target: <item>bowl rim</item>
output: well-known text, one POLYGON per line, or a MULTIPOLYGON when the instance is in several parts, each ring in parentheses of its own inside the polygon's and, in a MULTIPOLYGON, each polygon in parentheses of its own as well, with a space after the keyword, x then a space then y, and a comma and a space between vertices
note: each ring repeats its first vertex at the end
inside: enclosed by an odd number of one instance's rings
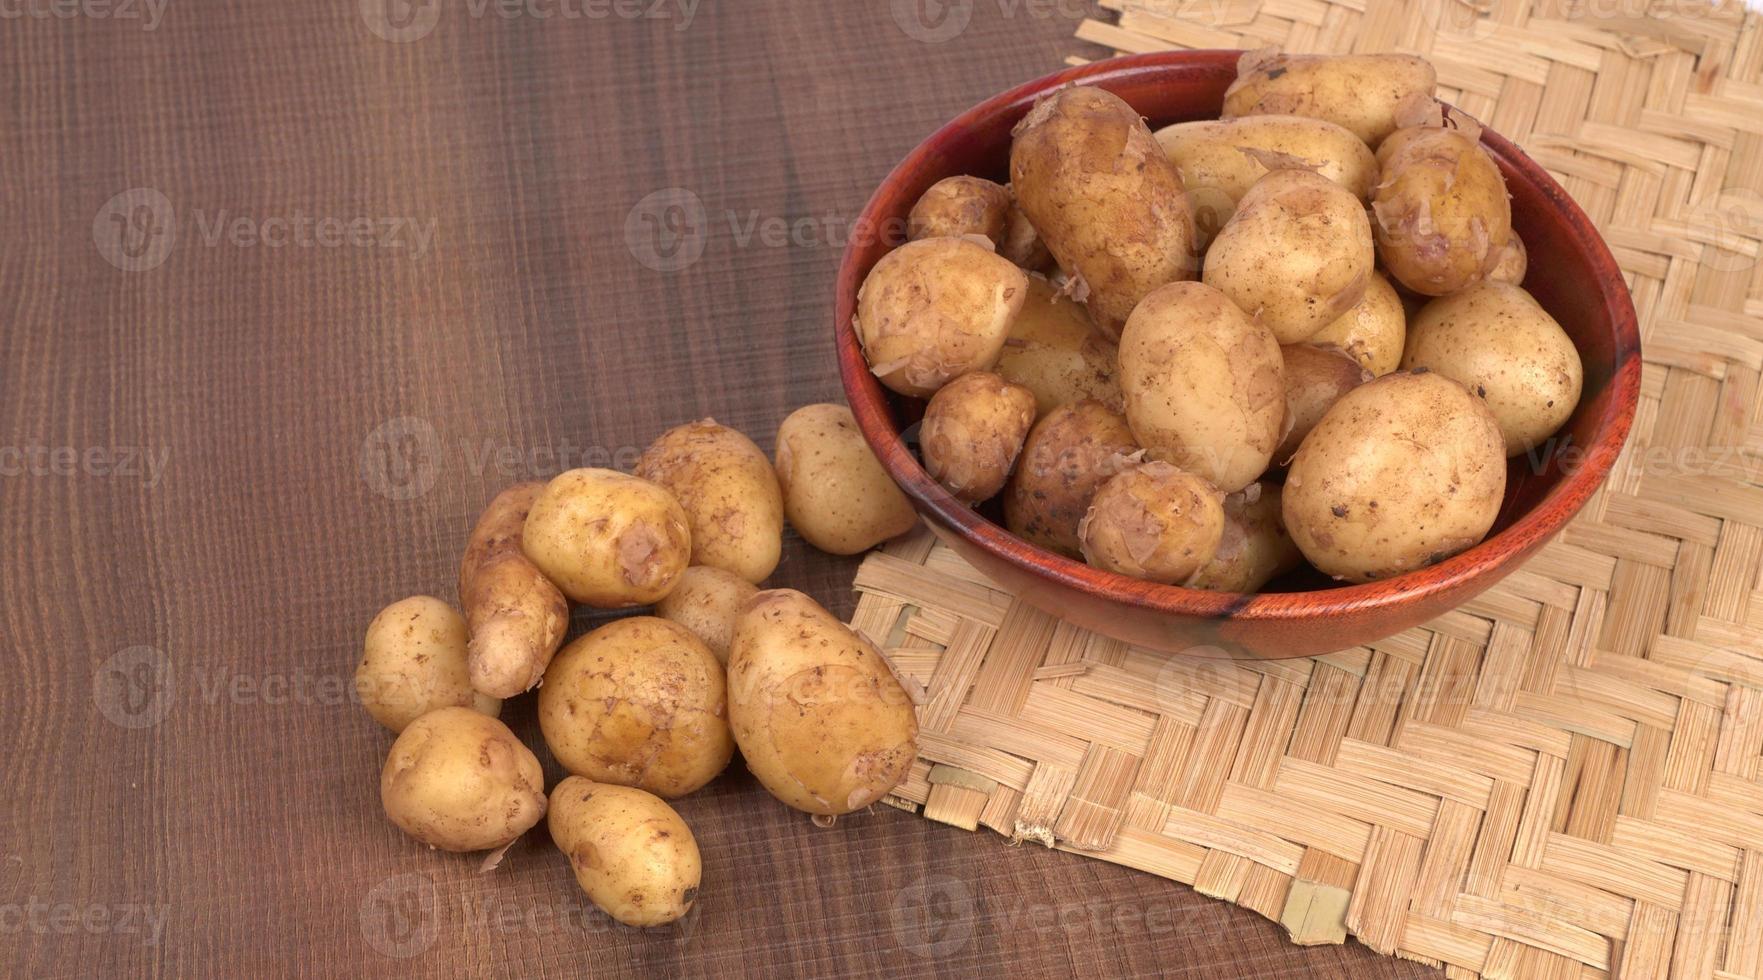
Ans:
MULTIPOLYGON (((1485 127, 1481 139, 1497 156, 1542 191, 1592 265, 1614 336, 1609 397, 1579 461, 1529 510, 1473 548, 1431 566, 1380 581, 1299 592, 1229 593, 1153 583, 1100 569, 1044 549, 1010 533, 961 502, 930 478, 893 425, 886 392, 869 370, 851 323, 860 282, 855 269, 865 243, 853 238, 841 256, 833 317, 842 385, 861 432, 891 478, 911 498, 918 509, 996 559, 1045 582, 1101 600, 1174 616, 1291 623, 1331 615, 1396 609, 1475 584, 1485 587, 1516 567, 1517 561, 1560 531, 1602 484, 1625 444, 1639 402, 1641 368, 1639 325, 1623 273, 1590 219, 1550 175, 1512 142, 1485 127)), ((915 171, 936 163, 937 147, 962 138, 982 120, 1025 113, 1037 96, 1074 81, 1102 85, 1175 67, 1234 68, 1242 50, 1195 50, 1121 56, 1051 73, 989 98, 935 130, 888 173, 864 207, 858 227, 881 228, 890 217, 878 214, 890 189, 915 171)))

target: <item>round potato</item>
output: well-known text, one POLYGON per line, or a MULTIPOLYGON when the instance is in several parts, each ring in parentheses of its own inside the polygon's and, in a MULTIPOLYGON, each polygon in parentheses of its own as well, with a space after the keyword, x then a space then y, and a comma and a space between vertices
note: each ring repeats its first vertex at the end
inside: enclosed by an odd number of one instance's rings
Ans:
POLYGON ((1506 480, 1505 454, 1498 424, 1482 400, 1456 382, 1434 373, 1395 373, 1348 391, 1326 414, 1300 448, 1288 471, 1282 504, 1285 525, 1306 558, 1322 572, 1347 581, 1366 582, 1390 577, 1440 562, 1481 542, 1492 526, 1501 508, 1506 480))
POLYGON ((725 570, 704 566, 693 566, 686 570, 675 589, 656 605, 656 615, 685 627, 701 640, 720 662, 726 663, 735 621, 741 608, 760 590, 753 584, 725 570))
POLYGON ((1254 115, 1231 119, 1189 121, 1158 129, 1154 135, 1179 170, 1193 206, 1195 222, 1208 242, 1233 214, 1237 203, 1256 181, 1273 169, 1308 169, 1341 185, 1362 201, 1368 201, 1377 179, 1377 161, 1361 138, 1342 127, 1318 118, 1281 115, 1254 115))
POLYGON ((1333 347, 1343 350, 1374 376, 1380 376, 1393 372, 1399 367, 1407 331, 1407 315, 1401 296, 1382 273, 1374 271, 1359 303, 1311 337, 1306 343, 1321 347, 1333 347))
POLYGON ((768 457, 742 433, 707 419, 674 427, 658 437, 639 459, 634 474, 670 491, 686 514, 690 530, 692 563, 725 569, 754 583, 764 582, 779 562, 784 517, 782 495, 775 472, 768 457))
POLYGON ((920 429, 920 445, 927 473, 962 501, 973 505, 995 496, 1004 486, 1036 416, 1034 392, 988 372, 974 372, 955 379, 930 398, 920 429))
POLYGON ((1215 556, 1185 583, 1189 588, 1245 593, 1260 591, 1270 580, 1302 566, 1303 557, 1284 526, 1282 512, 1282 488, 1279 484, 1263 482, 1251 485, 1242 492, 1228 495, 1223 502, 1224 524, 1215 556))
POLYGON ((879 650, 804 594, 791 590, 768 590, 752 598, 738 621, 728 666, 730 723, 748 768, 773 795, 791 807, 821 816, 847 814, 878 801, 906 775, 916 755, 917 725, 911 701, 879 650))
POLYGON ((651 604, 670 592, 689 563, 692 547, 688 516, 670 492, 649 481, 612 470, 583 468, 566 471, 550 481, 531 507, 523 530, 522 547, 527 557, 571 600, 598 608, 620 608, 651 604))
POLYGON ((1396 128, 1403 105, 1417 96, 1432 96, 1438 78, 1432 65, 1420 57, 1394 54, 1316 55, 1286 54, 1270 48, 1247 52, 1239 59, 1237 78, 1225 92, 1222 116, 1226 118, 1272 114, 1305 116, 1326 120, 1347 129, 1373 149, 1396 128))
POLYGON ((682 918, 694 905, 702 877, 701 854, 689 826, 665 801, 637 788, 597 783, 580 776, 569 776, 552 789, 547 827, 555 844, 568 859, 577 882, 592 903, 620 923, 640 927, 660 926, 682 918))
POLYGON ((1001 185, 979 177, 953 176, 939 181, 928 189, 914 205, 908 216, 907 234, 908 240, 975 235, 989 239, 1001 251, 1006 242, 1013 202, 1009 192, 1001 185))
POLYGON ((1517 286, 1522 284, 1528 270, 1528 252, 1517 232, 1513 230, 1505 246, 1501 251, 1494 267, 1488 274, 1487 278, 1492 281, 1505 283, 1517 286))
POLYGON ((535 755, 500 721, 465 707, 443 707, 430 712, 410 723, 394 742, 380 776, 381 798, 386 814, 402 831, 432 847, 459 852, 494 849, 510 843, 539 821, 546 811, 542 769, 535 755))
POLYGON ((1220 495, 1207 481, 1162 462, 1149 462, 1110 478, 1099 487, 1078 530, 1084 557, 1092 566, 1165 585, 1184 581, 1213 559, 1219 545, 1225 520, 1220 495))
POLYGON ((1225 493, 1239 491, 1265 473, 1284 432, 1285 395, 1282 354, 1273 332, 1241 310, 1219 290, 1201 283, 1174 283, 1153 292, 1133 313, 1123 334, 1120 353, 1120 378, 1132 433, 1151 456, 1206 479, 1225 493))
POLYGON ((495 718, 499 713, 502 700, 477 692, 471 684, 468 667, 468 635, 465 621, 449 604, 427 596, 415 596, 391 604, 376 615, 367 628, 362 658, 354 674, 354 687, 363 705, 374 719, 393 732, 399 732, 423 714, 444 706, 463 706, 495 718))
POLYGON ((1568 420, 1580 400, 1583 383, 1583 363, 1572 341, 1555 320, 1523 288, 1490 280, 1428 303, 1415 318, 1403 361, 1404 367, 1430 370, 1460 383, 1484 399, 1499 425, 1507 456, 1518 455, 1542 444, 1568 420))
POLYGON ((1370 374, 1345 352, 1301 344, 1282 347, 1286 393, 1286 435, 1273 457, 1280 466, 1290 461, 1301 443, 1334 402, 1351 389, 1371 379, 1370 374))
POLYGON ((775 466, 784 497, 785 512, 791 526, 814 547, 833 554, 856 554, 913 529, 917 519, 909 500, 887 474, 864 439, 850 410, 842 405, 820 404, 801 407, 784 420, 776 435, 775 466))
POLYGON ((610 622, 568 644, 552 661, 538 695, 538 715, 542 733, 554 756, 570 772, 601 782, 635 786, 669 799, 682 796, 704 786, 727 766, 734 750, 726 718, 726 693, 723 666, 698 637, 677 623, 654 617, 633 617, 610 622))
POLYGON ((1074 558, 1082 557, 1078 529, 1098 486, 1109 477, 1136 464, 1139 447, 1125 418, 1097 401, 1082 401, 1057 407, 1036 424, 1029 435, 1015 471, 1007 485, 1003 508, 1006 527, 1014 534, 1038 546, 1074 558))
POLYGON ((871 270, 859 291, 853 327, 873 373, 890 389, 909 396, 927 398, 948 381, 968 371, 989 369, 999 357, 1010 325, 1026 296, 1026 272, 969 238, 930 238, 906 243, 888 253, 871 270))
POLYGON ((1010 327, 1010 333, 995 369, 999 377, 1032 390, 1035 396, 1037 417, 1043 417, 1057 407, 1086 399, 1098 401, 1117 412, 1123 409, 1123 400, 1116 377, 1117 346, 1096 331, 1082 305, 1055 289, 1043 276, 1030 275, 1027 300, 1010 327))
POLYGON ((1453 293, 1487 276, 1497 265, 1511 233, 1510 203, 1503 177, 1493 159, 1479 146, 1477 129, 1421 128, 1399 131, 1378 154, 1382 177, 1373 199, 1378 254, 1389 274, 1410 290, 1430 297, 1453 293))
POLYGON ((1369 221, 1361 203, 1346 188, 1307 170, 1274 170, 1259 180, 1244 194, 1234 215, 1218 234, 1206 256, 1203 280, 1269 328, 1282 345, 1303 342, 1354 307, 1362 298, 1375 268, 1376 251, 1369 221))
POLYGON ((1193 222, 1181 177, 1136 110, 1113 94, 1092 86, 1065 87, 1040 100, 1015 128, 1010 161, 1011 184, 1019 204, 1062 269, 1083 283, 1077 295, 1085 303, 1096 325, 1110 338, 1117 337, 1130 312, 1146 294, 1165 283, 1193 278, 1197 265, 1193 222))

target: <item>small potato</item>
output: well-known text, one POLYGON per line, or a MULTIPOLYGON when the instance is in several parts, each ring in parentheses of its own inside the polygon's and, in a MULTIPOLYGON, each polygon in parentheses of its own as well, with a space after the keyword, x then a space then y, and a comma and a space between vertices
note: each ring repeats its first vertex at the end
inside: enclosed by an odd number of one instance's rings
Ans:
POLYGON ((1515 229, 1511 234, 1506 245, 1500 252, 1496 264, 1487 277, 1490 281, 1501 282, 1517 286, 1522 284, 1528 270, 1528 252, 1515 229))
POLYGON ((1398 116, 1403 104, 1418 95, 1431 96, 1436 88, 1436 70, 1423 58, 1394 54, 1346 55, 1316 55, 1284 54, 1272 48, 1247 52, 1239 59, 1238 76, 1225 93, 1222 116, 1228 118, 1271 114, 1304 116, 1326 120, 1347 129, 1373 148, 1398 127, 1398 116))
POLYGON ((1346 392, 1371 379, 1370 374, 1344 352, 1301 344, 1282 347, 1286 391, 1287 434, 1272 458, 1279 466, 1289 462, 1302 442, 1330 407, 1346 392))
POLYGON ((1030 389, 1035 395, 1037 417, 1043 417, 1058 406, 1088 399, 1099 401, 1117 413, 1124 407, 1116 375, 1118 347, 1095 329, 1082 305, 1055 289, 1043 276, 1031 275, 1025 304, 1012 324, 1005 348, 994 370, 1006 380, 1030 389))
POLYGON ((1273 579, 1303 565, 1303 557, 1285 529, 1281 512, 1282 486, 1265 482, 1252 485, 1244 491, 1227 496, 1223 502, 1224 526, 1214 558, 1184 584, 1191 588, 1242 593, 1257 592, 1273 579))
POLYGON ((1359 303, 1311 337, 1306 343, 1321 347, 1333 347, 1345 351, 1375 377, 1394 372, 1399 366, 1407 331, 1407 315, 1401 296, 1381 272, 1374 272, 1359 303))
POLYGON ((1026 274, 1008 260, 967 238, 931 238, 908 242, 884 256, 869 273, 859 292, 853 326, 873 373, 890 389, 909 396, 927 398, 951 379, 969 371, 989 369, 998 360, 1011 322, 1026 298, 1026 274))
POLYGON ((1282 354, 1274 334, 1239 308, 1219 290, 1201 283, 1174 283, 1148 295, 1129 319, 1120 350, 1120 377, 1131 431, 1150 456, 1202 477, 1226 493, 1239 491, 1264 474, 1284 434, 1285 394, 1282 354))
POLYGON ((694 565, 686 570, 675 589, 656 605, 656 615, 685 627, 698 637, 720 662, 726 663, 735 621, 741 608, 759 590, 754 584, 721 569, 694 565))
POLYGON ((775 465, 789 522, 810 545, 832 554, 857 554, 914 528, 917 518, 908 499, 883 469, 863 437, 850 410, 842 405, 821 404, 802 407, 785 419, 777 431, 775 465))
POLYGON ((1415 318, 1402 366, 1434 371, 1469 388, 1484 400, 1499 424, 1507 456, 1518 455, 1542 444, 1568 420, 1580 400, 1583 383, 1583 364, 1576 347, 1562 328, 1523 288, 1504 283, 1484 282, 1428 303, 1415 318))
POLYGON ((362 658, 354 674, 354 688, 371 717, 393 732, 401 732, 418 717, 443 706, 463 706, 493 717, 499 714, 502 700, 479 693, 471 685, 467 664, 467 630, 465 620, 445 602, 426 596, 415 596, 395 602, 378 613, 367 628, 362 658))
POLYGON ((1351 191, 1360 201, 1368 201, 1377 179, 1377 162, 1366 144, 1352 132, 1324 120, 1299 116, 1257 115, 1230 119, 1183 122, 1156 130, 1155 137, 1177 167, 1193 205, 1196 224, 1210 240, 1234 212, 1236 204, 1256 181, 1273 169, 1310 169, 1351 191))
POLYGON ((1306 170, 1275 170, 1260 179, 1243 196, 1234 215, 1220 231, 1206 255, 1203 281, 1227 295, 1236 305, 1267 326, 1282 345, 1303 342, 1359 303, 1375 270, 1376 252, 1370 224, 1362 204, 1344 187, 1306 170))
POLYGON ((468 665, 473 688, 494 697, 514 697, 537 684, 550 660, 563 641, 571 613, 564 595, 525 554, 521 546, 527 515, 546 485, 534 480, 510 486, 494 497, 471 532, 460 566, 459 594, 469 628, 468 665))
POLYGON ((686 514, 690 528, 693 564, 723 568, 757 584, 765 580, 779 563, 784 517, 781 491, 770 460, 748 437, 733 429, 707 419, 674 427, 657 438, 636 463, 635 474, 670 491, 686 514))
POLYGON ((712 780, 729 763, 734 748, 726 720, 726 691, 722 663, 689 629, 668 620, 643 616, 612 621, 575 640, 556 655, 539 690, 538 713, 541 731, 554 756, 568 771, 597 781, 638 787, 668 799, 686 795, 712 780))
POLYGON ((500 721, 465 707, 441 707, 410 723, 394 742, 383 768, 380 783, 382 803, 388 817, 404 832, 429 846, 456 852, 496 849, 513 841, 544 817, 546 809, 542 770, 536 756, 500 721))
POLYGON ((525 554, 571 600, 599 608, 620 608, 651 604, 670 592, 688 564, 693 549, 687 515, 669 491, 651 482, 612 470, 583 468, 566 471, 549 482, 528 513, 521 540, 525 554))
POLYGON ((1482 400, 1456 382, 1435 373, 1397 373, 1374 380, 1347 393, 1326 414, 1300 448, 1288 471, 1282 504, 1284 523, 1305 557, 1322 572, 1347 581, 1364 582, 1387 578, 1440 562, 1481 542, 1492 526, 1502 505, 1507 471, 1499 426, 1482 400))
POLYGON ((987 372, 974 372, 955 379, 930 398, 920 429, 921 450, 927 473, 965 503, 976 504, 995 496, 1005 484, 1036 416, 1034 392, 987 372))
POLYGON ((555 844, 568 859, 578 884, 594 905, 622 924, 640 927, 665 926, 689 913, 697 897, 702 875, 701 854, 689 826, 666 802, 640 789, 597 783, 580 776, 569 776, 552 789, 547 827, 555 844))
POLYGON ((999 253, 1023 269, 1032 272, 1041 272, 1055 266, 1053 259, 1032 223, 1015 202, 1014 192, 1012 190, 1012 202, 1007 221, 1004 240, 999 247, 999 253))
POLYGON ((1382 177, 1373 199, 1378 255, 1390 275, 1410 290, 1428 296, 1448 295, 1484 278, 1497 266, 1512 230, 1510 204, 1502 173, 1479 143, 1478 129, 1420 128, 1400 131, 1378 154, 1382 177))
POLYGON ((1136 110, 1115 95, 1098 88, 1082 85, 1063 88, 1040 100, 1015 128, 1010 162, 1011 184, 1019 204, 1062 269, 1083 282, 1079 293, 1097 327, 1109 338, 1117 337, 1128 315, 1146 294, 1165 283, 1193 278, 1197 264, 1193 222, 1181 177, 1136 110))
POLYGON ((1003 186, 982 178, 967 176, 956 176, 940 180, 925 192, 915 204, 908 215, 907 236, 909 240, 975 235, 990 239, 1000 251, 1005 244, 1013 202, 1009 193, 1003 186))
POLYGON ((728 667, 730 723, 748 768, 772 794, 792 808, 819 815, 844 815, 877 802, 906 775, 915 757, 917 728, 913 705, 888 664, 874 646, 804 594, 791 590, 768 590, 753 597, 738 620, 728 667))
POLYGON ((1213 559, 1220 543, 1225 519, 1220 494, 1206 481, 1166 463, 1149 462, 1108 479, 1098 490, 1078 530, 1084 557, 1092 566, 1165 585, 1183 582, 1213 559))
POLYGON ((1006 528, 1034 545, 1074 558, 1082 557, 1078 528, 1099 485, 1111 476, 1136 464, 1139 447, 1125 418, 1097 401, 1081 401, 1055 408, 1032 428, 1002 503, 1006 528))

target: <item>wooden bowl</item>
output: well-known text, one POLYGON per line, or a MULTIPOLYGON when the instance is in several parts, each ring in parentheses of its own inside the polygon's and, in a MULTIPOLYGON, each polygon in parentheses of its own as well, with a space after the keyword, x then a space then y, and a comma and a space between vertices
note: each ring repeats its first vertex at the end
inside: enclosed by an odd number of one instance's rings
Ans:
MULTIPOLYGON (((1258 594, 1232 594, 1153 584, 1090 567, 1031 545, 952 497, 927 474, 900 434, 923 409, 886 391, 869 371, 851 324, 858 289, 874 264, 897 243, 878 235, 855 239, 844 254, 837 282, 835 326, 842 382, 856 420, 881 462, 940 538, 990 578, 1034 606, 1093 631, 1148 648, 1202 656, 1268 659, 1313 655, 1368 643, 1427 622, 1491 587, 1563 528, 1603 481, 1625 442, 1636 409, 1642 366, 1636 317, 1622 274, 1590 220, 1547 173, 1506 139, 1486 131, 1482 143, 1500 165, 1512 197, 1513 223, 1530 250, 1526 287, 1574 339, 1585 365, 1582 403, 1542 457, 1510 460, 1506 499, 1491 535, 1477 547, 1422 570, 1370 584, 1333 587, 1319 577, 1276 582, 1258 594)), ((1052 74, 988 100, 938 130, 893 170, 869 201, 857 228, 900 229, 917 198, 938 179, 963 173, 1005 179, 1012 128, 1041 94, 1073 81, 1100 86, 1118 94, 1156 126, 1218 116, 1240 52, 1194 50, 1118 58, 1052 74)))

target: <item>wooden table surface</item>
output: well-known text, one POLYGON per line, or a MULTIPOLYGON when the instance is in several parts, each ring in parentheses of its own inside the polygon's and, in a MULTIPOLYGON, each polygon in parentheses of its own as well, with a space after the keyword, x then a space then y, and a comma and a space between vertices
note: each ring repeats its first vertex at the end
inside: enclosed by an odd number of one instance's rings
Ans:
MULTIPOLYGON (((734 974, 1126 974, 1384 976, 1425 974, 1354 947, 1295 950, 1273 924, 1154 877, 877 808, 824 831, 770 799, 739 767, 680 805, 707 859, 699 910, 681 926, 645 932, 615 926, 588 907, 542 829, 519 841, 498 871, 414 844, 382 818, 376 776, 390 740, 347 693, 364 626, 381 605, 416 592, 454 599, 458 552, 479 509, 502 484, 580 465, 625 465, 663 426, 710 414, 770 447, 775 424, 795 405, 839 398, 828 319, 839 248, 868 192, 907 149, 957 110, 1090 50, 1070 39, 1083 5, 1003 0, 939 4, 643 0, 196 2, 121 0, 114 6, 10 5, 0 32, 4 85, 0 364, 0 633, 12 677, 0 690, 8 750, 0 754, 0 969, 10 976, 734 974)), ((848 612, 855 560, 819 556, 792 537, 776 579, 848 612)), ((503 714, 559 776, 540 744, 529 697, 503 714)))

